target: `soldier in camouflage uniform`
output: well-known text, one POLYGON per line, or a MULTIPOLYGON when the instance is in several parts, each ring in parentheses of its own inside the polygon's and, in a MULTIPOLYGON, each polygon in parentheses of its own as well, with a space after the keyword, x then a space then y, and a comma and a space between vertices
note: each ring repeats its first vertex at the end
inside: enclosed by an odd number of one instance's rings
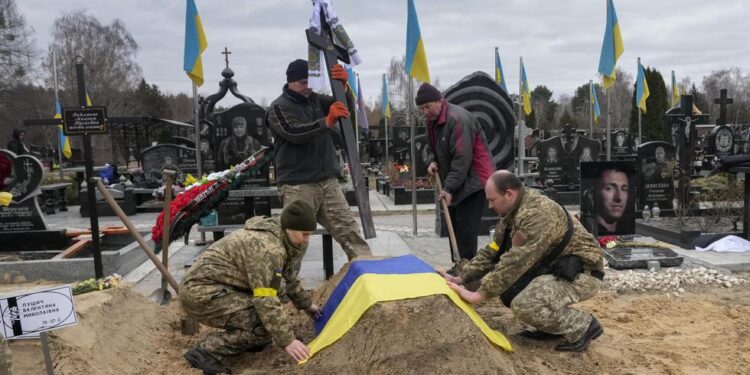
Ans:
POLYGON ((0 332, 0 374, 12 375, 13 371, 12 366, 12 358, 10 348, 8 342, 0 332))
POLYGON ((206 374, 231 373, 221 362, 222 358, 239 354, 246 351, 259 351, 272 342, 286 351, 296 361, 304 359, 311 353, 305 344, 297 340, 288 322, 277 294, 281 281, 285 282, 286 293, 296 308, 304 310, 312 317, 320 316, 320 308, 312 302, 309 293, 302 289, 298 275, 309 238, 317 224, 311 206, 303 201, 294 201, 284 208, 280 217, 269 218, 255 217, 248 220, 243 230, 236 231, 208 247, 186 274, 180 289, 180 299, 183 310, 190 317, 206 325, 224 329, 208 335, 184 356, 195 367, 203 369, 206 374))
POLYGON ((563 337, 567 342, 556 346, 558 351, 585 351, 592 340, 600 336, 604 332, 594 315, 569 307, 573 304, 593 297, 601 287, 603 276, 603 258, 598 242, 583 226, 557 203, 535 190, 525 188, 520 180, 509 171, 496 171, 487 182, 485 190, 491 208, 503 217, 497 225, 494 241, 479 251, 474 259, 455 276, 441 272, 451 286, 463 299, 472 304, 503 295, 514 287, 526 272, 533 269, 552 248, 563 241, 568 230, 568 220, 572 220, 572 235, 567 245, 549 266, 538 270, 533 279, 513 298, 505 302, 512 310, 514 317, 536 329, 521 332, 523 336, 536 339, 563 337), (481 285, 476 292, 472 292, 460 285, 481 279, 481 285), (501 246, 506 238, 509 246, 501 246))
MULTIPOLYGON (((274 135, 274 162, 276 170, 276 178, 284 205, 296 200, 303 200, 312 205, 317 219, 340 245, 350 261, 356 256, 372 254, 369 246, 358 230, 359 225, 354 218, 336 177, 342 172, 334 146, 334 138, 340 139, 339 118, 348 118, 354 105, 351 95, 347 95, 347 104, 337 101, 332 97, 312 92, 308 86, 308 63, 303 60, 296 60, 289 64, 287 71, 287 83, 283 88, 283 94, 275 99, 268 108, 267 123, 274 135)), ((343 82, 346 87, 347 74, 341 65, 335 65, 330 73, 332 77, 343 82)))

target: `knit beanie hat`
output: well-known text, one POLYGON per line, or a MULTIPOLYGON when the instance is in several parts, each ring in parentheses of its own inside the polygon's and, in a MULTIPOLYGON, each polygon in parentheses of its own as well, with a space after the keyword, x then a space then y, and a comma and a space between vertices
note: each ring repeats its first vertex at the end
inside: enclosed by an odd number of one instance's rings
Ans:
POLYGON ((435 87, 428 83, 423 83, 419 88, 415 100, 418 106, 428 102, 437 101, 442 100, 442 95, 440 91, 435 87))
POLYGON ((313 209, 309 204, 302 200, 296 200, 284 208, 281 214, 280 220, 281 226, 284 229, 303 231, 314 231, 317 227, 317 223, 313 209))
POLYGON ((286 71, 287 78, 287 82, 293 82, 308 78, 308 63, 306 60, 298 59, 290 63, 286 71))

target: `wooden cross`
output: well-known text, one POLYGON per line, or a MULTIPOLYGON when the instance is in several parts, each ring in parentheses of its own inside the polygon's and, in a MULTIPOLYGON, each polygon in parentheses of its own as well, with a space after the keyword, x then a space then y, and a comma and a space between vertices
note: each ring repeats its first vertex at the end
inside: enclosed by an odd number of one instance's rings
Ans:
MULTIPOLYGON (((368 189, 365 183, 357 147, 357 141, 350 118, 339 118, 339 124, 345 143, 345 148, 348 159, 352 180, 356 196, 365 239, 376 237, 375 229, 371 213, 368 189)), ((347 103, 345 87, 343 83, 332 78, 330 68, 340 60, 346 63, 350 63, 348 51, 334 43, 330 26, 326 21, 324 12, 320 12, 320 35, 312 28, 306 30, 306 34, 309 44, 323 51, 324 60, 320 63, 326 65, 334 98, 338 101, 347 103)))
POLYGON ((728 104, 733 104, 733 98, 728 98, 727 93, 727 89, 720 89, 720 98, 715 98, 714 101, 715 104, 719 104, 720 113, 718 118, 715 125, 726 125, 727 121, 726 108, 728 104))
POLYGON ((222 51, 221 54, 225 55, 225 61, 227 70, 228 68, 228 62, 229 64, 228 58, 229 54, 233 53, 227 49, 226 45, 223 53, 222 51))

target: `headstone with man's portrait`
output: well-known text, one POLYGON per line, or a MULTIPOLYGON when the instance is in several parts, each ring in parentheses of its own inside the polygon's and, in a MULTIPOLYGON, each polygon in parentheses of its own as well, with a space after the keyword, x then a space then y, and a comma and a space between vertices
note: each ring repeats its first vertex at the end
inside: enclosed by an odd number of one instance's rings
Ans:
POLYGON ((586 217, 590 216, 594 218, 594 222, 597 227, 598 236, 607 235, 626 235, 635 233, 636 172, 635 161, 602 161, 600 162, 581 162, 581 199, 582 215, 586 217))
POLYGON ((628 156, 632 155, 632 149, 631 144, 632 140, 630 135, 626 130, 619 129, 611 133, 612 137, 612 149, 611 156, 628 156))
POLYGON ((176 172, 175 182, 183 180, 188 173, 195 175, 197 172, 197 167, 195 153, 194 149, 173 144, 161 144, 149 147, 141 151, 144 176, 147 186, 152 187, 158 187, 165 183, 166 179, 162 172, 165 168, 176 172))
POLYGON ((735 153, 735 135, 732 128, 726 125, 719 125, 712 129, 709 136, 709 153, 719 157, 724 157, 732 155, 735 153))
POLYGON ((541 180, 545 182, 552 179, 554 185, 560 185, 567 184, 569 174, 566 170, 567 163, 563 153, 563 145, 561 141, 561 137, 557 136, 538 142, 539 152, 539 171, 541 180))
POLYGON ((638 209, 642 211, 646 205, 651 209, 658 206, 662 213, 668 213, 664 210, 672 210, 674 206, 674 172, 676 159, 675 152, 675 148, 671 143, 660 141, 654 141, 645 143, 639 146, 636 163, 638 170, 638 209))

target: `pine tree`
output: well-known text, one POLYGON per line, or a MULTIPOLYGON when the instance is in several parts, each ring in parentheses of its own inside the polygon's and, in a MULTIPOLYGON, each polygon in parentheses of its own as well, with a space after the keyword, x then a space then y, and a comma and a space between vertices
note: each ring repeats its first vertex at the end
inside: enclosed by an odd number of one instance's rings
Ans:
MULTIPOLYGON (((645 78, 649 89, 649 96, 646 100, 646 113, 642 114, 642 134, 645 140, 651 141, 660 140, 666 140, 666 136, 664 133, 664 115, 669 108, 668 101, 668 92, 662 76, 660 72, 654 68, 649 67, 644 69, 645 78)), ((635 102, 636 98, 636 91, 634 86, 633 96, 631 101, 632 107, 629 120, 629 130, 631 134, 637 137, 638 131, 638 108, 635 102)))

